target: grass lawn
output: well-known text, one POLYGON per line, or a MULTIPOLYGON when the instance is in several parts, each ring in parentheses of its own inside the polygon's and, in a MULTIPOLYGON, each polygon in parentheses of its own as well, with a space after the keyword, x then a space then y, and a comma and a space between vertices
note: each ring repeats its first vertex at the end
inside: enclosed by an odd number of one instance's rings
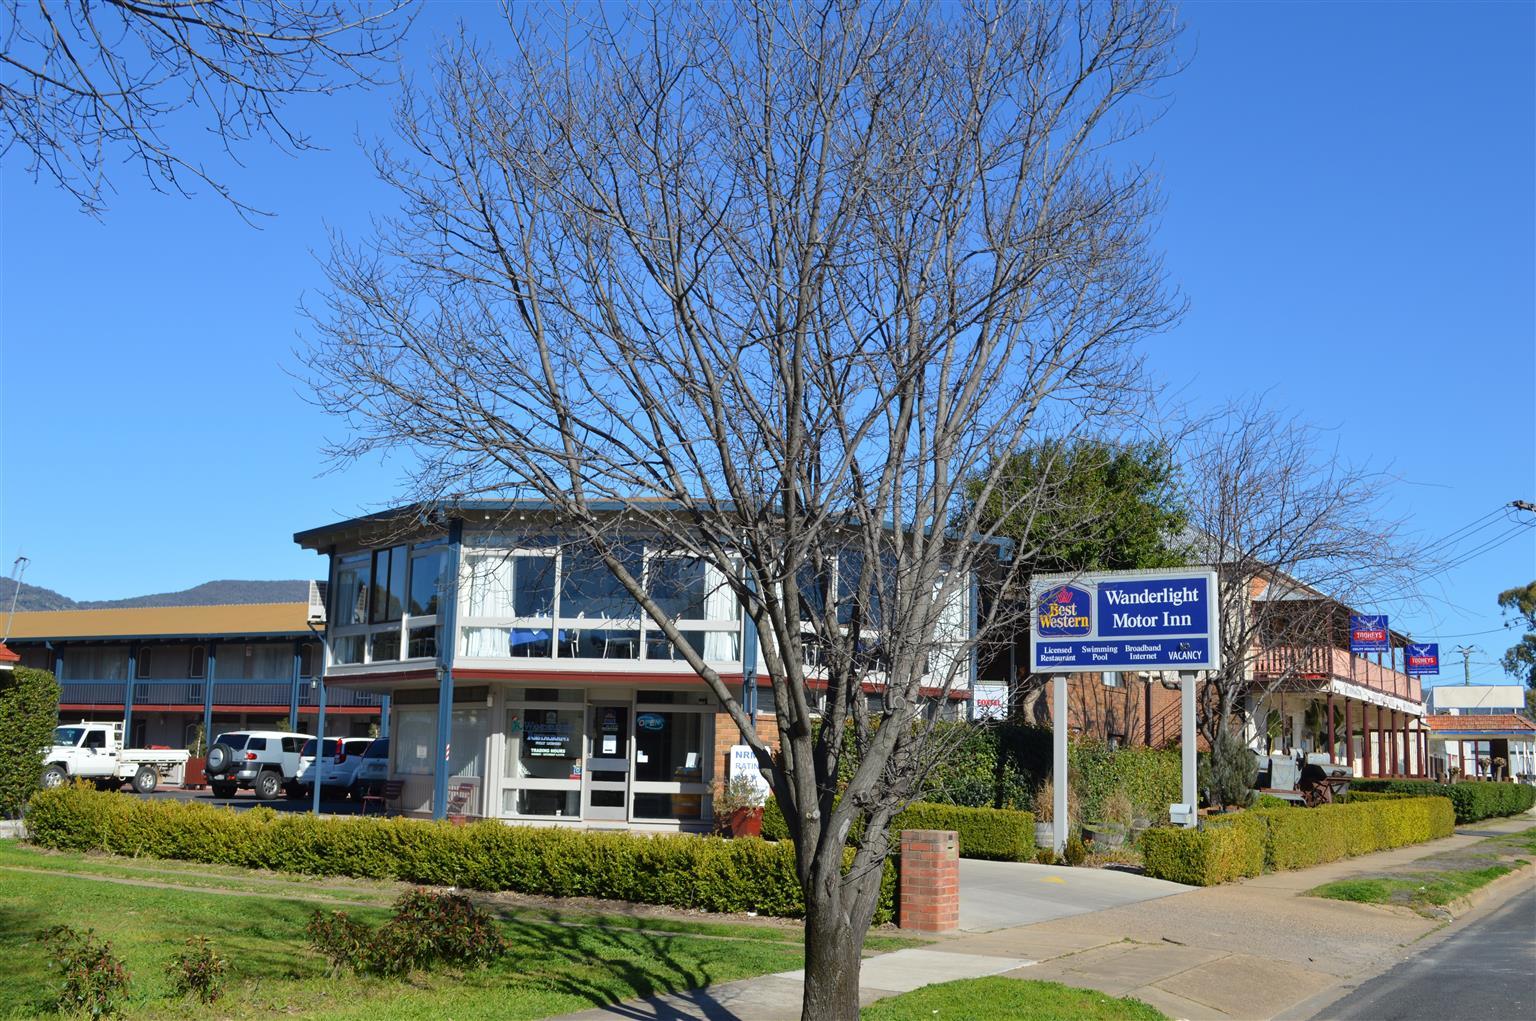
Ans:
POLYGON ((1496 879, 1528 864, 1522 855, 1536 853, 1536 828, 1484 840, 1465 849, 1427 856, 1391 872, 1327 883, 1308 891, 1311 896, 1355 902, 1407 906, 1423 914, 1434 915, 1434 909, 1460 898, 1496 879))
POLYGON ((1168 1021, 1165 1015, 1141 1001, 1130 998, 1115 998, 1103 993, 1049 982, 992 977, 934 984, 871 1004, 861 1012, 861 1021, 911 1021, 915 1019, 936 1019, 940 1021, 1013 1021, 1018 1018, 1033 1021, 1168 1021))
MULTIPOLYGON (((0 972, 0 1018, 32 1018, 50 1011, 54 978, 35 935, 55 923, 93 928, 111 943, 133 978, 127 1010, 129 1018, 262 1018, 281 1016, 388 1021, 407 1019, 537 1018, 638 996, 800 967, 799 929, 513 908, 503 928, 512 950, 500 964, 487 970, 416 975, 408 983, 347 975, 327 978, 325 961, 308 949, 302 929, 313 910, 341 908, 372 924, 386 919, 388 904, 400 887, 391 884, 345 883, 201 867, 184 869, 168 862, 50 853, 0 841, 0 950, 7 965, 0 972), (232 968, 226 996, 211 1008, 170 996, 164 968, 186 937, 202 934, 212 937, 232 968)), ((914 941, 876 936, 872 945, 885 949, 914 941)))

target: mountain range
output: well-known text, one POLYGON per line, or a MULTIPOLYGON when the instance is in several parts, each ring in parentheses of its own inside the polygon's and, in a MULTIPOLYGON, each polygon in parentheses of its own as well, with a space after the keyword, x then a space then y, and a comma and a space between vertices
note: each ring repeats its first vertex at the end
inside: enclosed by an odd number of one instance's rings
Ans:
MULTIPOLYGON (((151 594, 111 600, 75 600, 56 591, 22 582, 16 600, 16 611, 71 610, 202 605, 218 605, 305 601, 308 597, 309 580, 213 580, 181 591, 151 594)), ((0 614, 9 612, 14 585, 10 578, 0 578, 0 614)))

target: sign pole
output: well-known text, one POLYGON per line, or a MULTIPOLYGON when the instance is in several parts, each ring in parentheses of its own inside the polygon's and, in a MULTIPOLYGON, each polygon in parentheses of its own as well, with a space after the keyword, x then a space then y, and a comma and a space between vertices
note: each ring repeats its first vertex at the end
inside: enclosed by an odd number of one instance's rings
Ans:
POLYGON ((1182 693, 1182 773, 1181 796, 1188 813, 1183 823, 1184 828, 1195 828, 1198 820, 1197 767, 1196 742, 1196 708, 1199 673, 1186 671, 1180 673, 1182 693))
POLYGON ((1068 750, 1067 677, 1063 674, 1057 674, 1052 678, 1053 780, 1053 850, 1060 856, 1064 851, 1069 823, 1068 814, 1068 750))

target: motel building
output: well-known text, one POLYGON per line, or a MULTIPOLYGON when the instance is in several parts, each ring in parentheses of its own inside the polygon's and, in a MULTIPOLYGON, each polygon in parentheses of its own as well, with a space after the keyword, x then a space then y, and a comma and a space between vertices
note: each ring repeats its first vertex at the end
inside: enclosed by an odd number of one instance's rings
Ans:
MULTIPOLYGON (((391 779, 400 782, 399 809, 410 814, 496 818, 515 823, 654 830, 708 830, 712 825, 712 790, 725 780, 739 731, 705 685, 589 548, 577 542, 535 504, 488 502, 401 508, 300 532, 294 541, 329 558, 328 648, 324 679, 328 699, 365 692, 389 696, 391 779)), ((770 683, 755 681, 760 649, 754 625, 714 567, 670 550, 613 511, 613 530, 631 570, 752 714, 758 734, 776 739, 770 683)), ((970 620, 968 590, 945 617, 960 627, 970 620)), ((963 669, 950 703, 960 709, 969 695, 969 674, 963 669)), ((930 661, 934 675, 954 665, 937 654, 930 661)))
MULTIPOLYGON (((55 611, 16 612, 7 644, 20 656, 20 665, 53 671, 61 685, 60 721, 123 722, 126 738, 133 747, 193 748, 199 731, 212 736, 227 730, 254 728, 315 732, 319 673, 323 645, 309 625, 310 602, 153 607, 55 611)), ((346 691, 332 696, 326 730, 333 735, 366 735, 385 722, 378 694, 346 691)), ((312 584, 312 601, 321 601, 320 587, 312 584)))
POLYGON ((1523 684, 1467 684, 1447 683, 1429 689, 1430 713, 1426 721, 1430 731, 1432 773, 1436 778, 1445 779, 1453 769, 1467 779, 1497 779, 1536 783, 1536 725, 1527 714, 1523 684))
POLYGON ((1264 624, 1251 660, 1251 695, 1246 697, 1248 745, 1260 754, 1282 754, 1345 765, 1358 777, 1427 777, 1429 773, 1429 735, 1421 680, 1407 673, 1406 648, 1411 638, 1390 628, 1381 629, 1387 652, 1368 654, 1351 652, 1350 617, 1358 612, 1291 578, 1255 579, 1250 596, 1261 608, 1264 624))

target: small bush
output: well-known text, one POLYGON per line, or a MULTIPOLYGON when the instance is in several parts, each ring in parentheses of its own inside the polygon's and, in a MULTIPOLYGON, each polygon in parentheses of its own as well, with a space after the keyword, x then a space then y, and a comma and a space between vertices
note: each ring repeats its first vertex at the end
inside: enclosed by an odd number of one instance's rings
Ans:
POLYGON ((113 955, 109 943, 98 939, 93 929, 79 930, 61 924, 41 933, 39 939, 50 951, 49 966, 60 973, 62 981, 55 1005, 59 1013, 82 1013, 94 1018, 118 1017, 122 1013, 120 1001, 130 987, 130 976, 122 962, 113 955))
POLYGON ((1294 806, 1292 802, 1274 795, 1268 794, 1263 794, 1258 796, 1253 805, 1254 808, 1286 809, 1294 806))
POLYGON ((1065 863, 1069 866, 1076 867, 1081 866, 1087 857, 1087 850, 1082 840, 1076 833, 1068 838, 1065 844, 1063 855, 1065 863))
POLYGON ((1046 865, 1053 865, 1057 863, 1057 858, 1053 849, 1049 848, 1039 848, 1036 853, 1035 859, 1036 863, 1046 865))
POLYGON ((327 912, 316 910, 305 927, 310 947, 327 959, 331 976, 339 975, 344 969, 358 969, 371 939, 372 931, 366 924, 356 921, 343 911, 327 912))
POLYGON ((480 967, 490 964, 506 952, 506 943, 495 921, 462 896, 418 889, 406 892, 396 903, 394 917, 375 930, 342 912, 314 912, 306 929, 312 948, 327 958, 333 975, 346 968, 360 973, 393 978, 441 963, 462 967, 480 967))
POLYGON ((1165 814, 1168 805, 1181 801, 1181 762, 1178 750, 1157 749, 1135 746, 1112 749, 1102 742, 1082 741, 1069 747, 1069 772, 1073 797, 1081 806, 1068 806, 1072 819, 1108 819, 1108 801, 1120 793, 1132 803, 1133 814, 1156 818, 1165 814))
POLYGON ((1198 829, 1159 827, 1147 830, 1142 836, 1140 846, 1147 875, 1188 885, 1207 886, 1227 882, 1241 877, 1258 875, 1263 871, 1266 854, 1266 828, 1263 821, 1246 812, 1210 818, 1198 829))
POLYGON ((1258 772, 1257 760, 1242 739, 1224 729, 1218 729, 1215 745, 1211 752, 1209 771, 1212 798, 1219 806, 1240 808, 1249 807, 1254 797, 1253 788, 1258 772))
POLYGON ((195 994, 201 1003, 212 1004, 222 995, 228 963, 214 948, 207 936, 199 936, 187 940, 185 949, 177 954, 168 964, 167 973, 175 993, 179 995, 195 994))

